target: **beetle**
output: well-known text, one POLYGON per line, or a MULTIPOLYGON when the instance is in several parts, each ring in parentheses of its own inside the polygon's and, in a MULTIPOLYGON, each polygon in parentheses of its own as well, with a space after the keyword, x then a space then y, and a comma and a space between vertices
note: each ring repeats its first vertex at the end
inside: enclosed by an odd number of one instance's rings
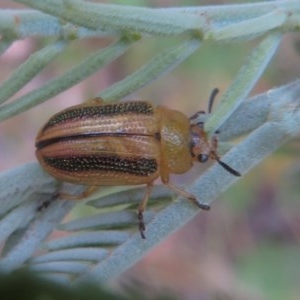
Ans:
MULTIPOLYGON (((98 97, 85 103, 70 107, 52 116, 40 130, 36 138, 36 156, 44 170, 59 180, 72 183, 89 186, 87 190, 81 194, 76 196, 60 194, 60 198, 71 199, 81 199, 93 192, 96 187, 103 186, 132 185, 146 184, 146 192, 138 208, 139 229, 143 239, 145 229, 143 214, 155 180, 160 177, 163 184, 180 195, 195 202, 200 209, 209 210, 209 205, 198 202, 195 196, 173 185, 170 181, 170 174, 182 174, 190 170, 194 162, 207 162, 209 158, 215 160, 230 173, 237 176, 241 174, 222 161, 217 154, 217 139, 215 135, 210 141, 203 128, 204 123, 195 121, 200 112, 189 118, 179 111, 162 106, 155 106, 148 102, 142 101, 135 101, 106 103, 98 97)), ((208 111, 210 114, 213 101, 218 91, 216 88, 211 94, 208 111)))

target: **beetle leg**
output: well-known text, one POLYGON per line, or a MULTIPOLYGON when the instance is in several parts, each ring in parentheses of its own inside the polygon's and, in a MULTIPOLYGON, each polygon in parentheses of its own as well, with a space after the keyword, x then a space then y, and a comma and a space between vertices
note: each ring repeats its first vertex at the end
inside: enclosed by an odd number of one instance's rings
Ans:
POLYGON ((59 193, 58 196, 60 198, 68 200, 81 200, 88 197, 94 193, 99 187, 97 186, 89 186, 85 191, 80 194, 76 195, 74 195, 63 193, 59 193))
POLYGON ((153 187, 153 184, 151 183, 147 185, 145 194, 143 198, 138 207, 138 214, 139 230, 142 238, 144 239, 146 238, 144 234, 145 228, 146 230, 145 225, 143 217, 143 212, 144 212, 150 195, 153 187))
POLYGON ((187 199, 192 201, 200 208, 204 210, 209 210, 210 208, 211 207, 207 204, 205 204, 198 202, 195 196, 175 186, 169 182, 164 182, 165 185, 170 189, 174 191, 181 196, 187 199))
POLYGON ((95 105, 103 105, 104 103, 103 99, 99 97, 98 97, 91 99, 87 101, 87 102, 91 103, 95 105))
POLYGON ((49 199, 45 201, 40 205, 38 206, 37 211, 39 211, 39 212, 46 208, 53 202, 58 198, 66 200, 81 200, 89 196, 95 192, 99 187, 97 186, 89 186, 85 191, 80 194, 76 195, 74 195, 63 193, 56 193, 52 195, 49 199))
POLYGON ((37 211, 40 212, 45 209, 53 202, 58 198, 59 198, 59 194, 57 193, 54 194, 48 199, 44 201, 37 207, 37 211))

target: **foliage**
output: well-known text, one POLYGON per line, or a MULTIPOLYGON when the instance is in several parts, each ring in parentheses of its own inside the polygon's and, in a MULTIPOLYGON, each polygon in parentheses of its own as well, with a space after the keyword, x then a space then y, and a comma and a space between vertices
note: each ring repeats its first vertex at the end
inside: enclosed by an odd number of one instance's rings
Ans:
MULTIPOLYGON (((125 78, 98 94, 106 101, 121 99, 169 72, 198 49, 206 42, 225 43, 260 38, 260 42, 246 58, 235 79, 223 97, 220 105, 204 124, 209 136, 220 128, 220 141, 226 142, 234 138, 243 138, 222 159, 235 169, 244 174, 283 144, 298 135, 300 126, 299 96, 300 92, 300 79, 283 86, 246 100, 250 91, 257 82, 275 53, 285 33, 299 31, 300 1, 271 1, 252 4, 155 9, 101 4, 77 0, 68 1, 58 0, 37 1, 33 0, 17 0, 36 10, 0 10, 1 53, 8 51, 13 42, 19 39, 33 36, 41 38, 52 37, 45 46, 31 55, 0 87, 0 121, 5 120, 51 98, 86 78, 121 55, 136 43, 155 37, 173 36, 179 40, 176 45, 159 51, 149 62, 125 78), (3 104, 76 40, 82 40, 90 36, 98 38, 110 36, 119 39, 112 44, 89 55, 66 73, 14 100, 3 104)), ((44 243, 45 252, 36 256, 36 251, 76 203, 61 200, 53 202, 47 209, 37 213, 37 208, 57 191, 58 184, 35 163, 22 166, 16 169, 0 174, 0 201, 1 205, 0 240, 5 243, 0 264, 1 270, 10 271, 24 266, 62 282, 81 282, 92 278, 100 283, 115 277, 131 266, 154 246, 191 219, 198 212, 194 205, 182 199, 169 203, 165 209, 161 207, 169 197, 169 192, 159 186, 152 196, 153 200, 146 215, 147 227, 147 241, 141 239, 139 233, 134 234, 136 219, 134 210, 143 193, 142 189, 104 189, 92 199, 87 199, 87 204, 99 209, 100 214, 83 218, 61 225, 58 229, 73 232, 65 237, 44 243)), ((186 190, 201 197, 201 202, 209 203, 238 180, 217 165, 213 165, 209 170, 195 180, 186 190)), ((65 189, 70 192, 77 192, 79 188, 67 185, 65 189)))

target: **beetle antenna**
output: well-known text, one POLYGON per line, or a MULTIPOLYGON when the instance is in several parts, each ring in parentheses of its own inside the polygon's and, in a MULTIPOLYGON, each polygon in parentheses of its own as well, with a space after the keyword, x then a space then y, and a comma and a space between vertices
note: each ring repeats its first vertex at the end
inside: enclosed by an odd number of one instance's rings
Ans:
POLYGON ((242 175, 237 171, 219 159, 219 157, 215 156, 215 160, 227 171, 233 175, 239 177, 242 175))
POLYGON ((213 104, 217 94, 219 93, 219 89, 218 88, 214 88, 210 96, 208 104, 208 114, 210 114, 212 110, 213 104))
MULTIPOLYGON (((210 98, 209 96, 208 106, 208 110, 207 112, 203 111, 199 111, 194 114, 190 117, 190 120, 193 121, 193 120, 198 118, 201 114, 203 115, 210 114, 212 110, 213 104, 217 94, 219 93, 219 89, 218 88, 214 88, 211 93, 210 98)), ((199 126, 199 127, 203 127, 204 122, 202 121, 201 121, 197 123, 199 126)))

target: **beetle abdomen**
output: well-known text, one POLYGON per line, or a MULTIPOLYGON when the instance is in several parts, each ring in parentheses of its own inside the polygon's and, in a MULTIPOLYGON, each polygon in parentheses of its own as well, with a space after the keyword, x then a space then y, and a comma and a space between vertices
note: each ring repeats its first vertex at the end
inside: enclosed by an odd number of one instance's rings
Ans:
POLYGON ((158 124, 152 104, 145 102, 128 102, 112 104, 105 104, 98 102, 71 107, 53 116, 41 130, 36 139, 37 157, 44 168, 51 174, 57 178, 69 182, 90 185, 125 185, 147 183, 156 179, 160 173, 159 167, 160 161, 160 147, 158 138, 159 132, 158 124))
POLYGON ((76 140, 68 143, 64 142, 58 142, 47 146, 35 152, 43 167, 51 174, 57 178, 69 182, 90 185, 131 185, 145 183, 149 182, 149 180, 153 181, 160 175, 159 165, 160 161, 159 150, 159 143, 152 137, 129 136, 131 137, 106 137, 76 140))
POLYGON ((37 135, 36 142, 36 146, 38 149, 47 144, 60 140, 73 139, 77 139, 82 136, 86 137, 97 136, 116 136, 124 134, 141 135, 153 136, 159 131, 157 119, 153 106, 147 102, 129 102, 110 104, 104 104, 99 101, 96 104, 94 103, 79 105, 69 108, 53 116, 44 126, 37 135))
POLYGON ((45 157, 44 160, 47 165, 61 171, 72 172, 92 172, 109 172, 130 174, 140 176, 148 176, 156 172, 158 168, 157 162, 155 159, 139 158, 134 158, 132 159, 128 158, 120 157, 116 155, 94 155, 92 156, 77 156, 63 157, 65 156, 57 157, 45 157))
POLYGON ((74 106, 71 110, 69 108, 53 116, 46 124, 43 129, 44 130, 50 127, 69 122, 89 120, 103 117, 107 117, 111 118, 118 115, 134 114, 138 114, 149 115, 153 114, 153 107, 150 103, 141 101, 139 102, 126 102, 111 104, 107 104, 103 105, 100 101, 98 105, 93 104, 81 105, 74 106))

